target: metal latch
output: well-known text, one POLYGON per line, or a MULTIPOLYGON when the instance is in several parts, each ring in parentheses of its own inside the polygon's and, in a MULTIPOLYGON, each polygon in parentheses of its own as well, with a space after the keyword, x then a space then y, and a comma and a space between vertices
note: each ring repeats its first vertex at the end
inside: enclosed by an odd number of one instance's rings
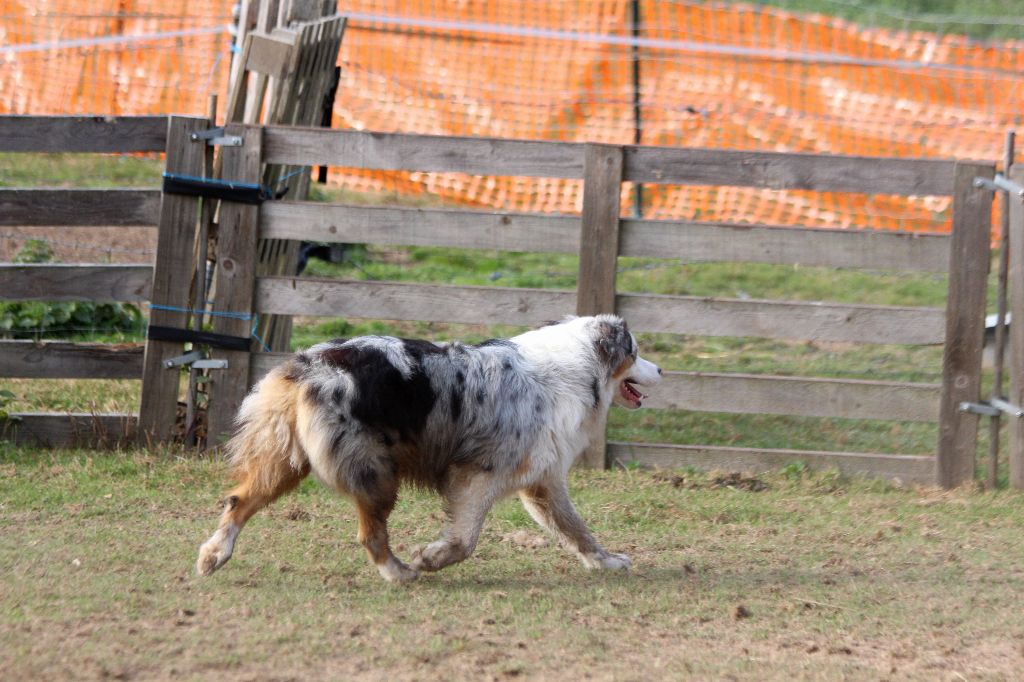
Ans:
POLYGON ((200 351, 191 351, 182 355, 174 357, 164 361, 164 367, 168 369, 184 365, 189 365, 194 369, 228 369, 228 361, 225 359, 205 359, 200 351))
POLYGON ((224 135, 225 128, 222 126, 191 133, 190 138, 193 142, 204 140, 210 145, 234 147, 243 146, 243 140, 240 136, 230 135, 224 135))
POLYGON ((1024 417, 1024 409, 1018 406, 998 398, 993 398, 989 400, 977 403, 973 402, 961 402, 958 409, 962 412, 968 412, 992 417, 1001 415, 1003 413, 1018 418, 1024 417))

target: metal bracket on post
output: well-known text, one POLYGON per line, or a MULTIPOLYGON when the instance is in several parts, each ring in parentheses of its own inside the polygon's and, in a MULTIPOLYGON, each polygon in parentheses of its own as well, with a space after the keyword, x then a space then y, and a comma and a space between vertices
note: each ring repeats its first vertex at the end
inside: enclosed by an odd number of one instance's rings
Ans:
POLYGON ((998 416, 1004 413, 1017 418, 1024 417, 1024 409, 1018 406, 1001 399, 993 398, 988 401, 977 402, 961 402, 959 405, 959 411, 973 413, 991 417, 998 416))
POLYGON ((974 187, 982 187, 994 191, 1005 191, 1015 196, 1019 199, 1024 200, 1024 187, 1016 183, 1009 180, 1001 174, 996 174, 993 179, 978 177, 974 179, 974 187))
POLYGON ((200 141, 205 141, 209 145, 234 147, 243 146, 243 141, 241 137, 233 135, 227 136, 224 127, 217 127, 201 131, 193 132, 190 136, 191 141, 195 142, 200 141))
POLYGON ((221 359, 206 359, 200 351, 191 351, 182 355, 174 357, 164 361, 164 367, 168 369, 185 365, 190 365, 192 369, 225 369, 229 366, 227 360, 221 359))

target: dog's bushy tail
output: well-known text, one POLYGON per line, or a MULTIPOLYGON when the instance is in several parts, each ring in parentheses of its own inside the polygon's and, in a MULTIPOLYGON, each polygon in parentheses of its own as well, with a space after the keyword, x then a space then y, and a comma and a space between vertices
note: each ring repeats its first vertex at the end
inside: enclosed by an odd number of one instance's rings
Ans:
POLYGON ((297 437, 297 412, 301 386, 286 376, 285 368, 279 367, 266 376, 244 400, 236 418, 236 432, 226 446, 233 474, 249 495, 259 497, 272 497, 298 475, 303 477, 309 470, 308 458, 297 437))

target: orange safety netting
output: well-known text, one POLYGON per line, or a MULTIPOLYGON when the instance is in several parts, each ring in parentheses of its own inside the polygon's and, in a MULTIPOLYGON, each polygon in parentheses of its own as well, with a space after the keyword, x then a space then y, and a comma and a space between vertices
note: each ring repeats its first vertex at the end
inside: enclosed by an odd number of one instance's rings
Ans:
MULTIPOLYGON (((629 0, 355 0, 338 2, 342 12, 354 13, 341 48, 342 79, 335 106, 335 126, 371 130, 619 143, 634 141, 634 60, 640 58, 641 140, 647 144, 735 149, 1000 160, 1005 130, 1017 127, 1024 98, 1024 42, 978 43, 962 37, 864 28, 832 18, 741 4, 703 4, 681 0, 640 0, 639 51, 625 44, 632 35, 629 0)), ((7 48, 52 42, 56 45, 0 53, 0 113, 203 113, 208 92, 225 92, 228 33, 232 1, 93 0, 86 10, 69 0, 10 0, 0 16, 0 43, 7 48), (131 34, 159 34, 127 43, 65 44, 131 34)), ((645 186, 644 216, 718 221, 935 231, 949 229, 949 199, 711 187, 645 186)), ((337 169, 331 179, 355 189, 439 194, 447 200, 472 206, 576 213, 582 204, 579 181, 337 169)), ((627 211, 635 195, 626 187, 622 197, 627 211)))

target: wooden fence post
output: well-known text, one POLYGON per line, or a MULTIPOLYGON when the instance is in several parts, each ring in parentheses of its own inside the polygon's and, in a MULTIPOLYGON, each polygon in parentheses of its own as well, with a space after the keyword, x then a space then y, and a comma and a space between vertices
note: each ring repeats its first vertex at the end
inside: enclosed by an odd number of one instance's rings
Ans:
MULTIPOLYGON (((153 270, 149 325, 185 328, 187 312, 156 307, 163 306, 185 309, 189 307, 189 292, 194 266, 193 257, 193 241, 199 215, 199 198, 164 194, 161 200, 157 253, 153 270)), ((179 368, 167 369, 164 365, 165 360, 183 354, 183 342, 150 341, 146 342, 140 407, 138 436, 142 444, 169 440, 174 434, 180 379, 179 368)), ((190 134, 209 128, 210 122, 205 119, 171 116, 168 120, 168 132, 166 146, 166 172, 196 176, 202 175, 206 149, 205 141, 191 141, 190 134)))
MULTIPOLYGON (((1024 266, 1024 205, 1021 198, 1011 194, 1009 198, 1009 237, 1007 246, 1010 257, 1009 262, 1008 293, 1010 300, 1010 354, 1008 363, 1010 372, 1010 389, 1007 397, 1009 402, 1016 405, 1024 404, 1024 266)), ((1008 420, 1009 436, 1009 483, 1012 488, 1024 489, 1024 419, 1012 417, 1008 420)), ((1009 177, 1014 182, 1024 185, 1024 167, 1012 165, 1009 177)))
POLYGON ((939 437, 936 465, 937 484, 946 488, 954 488, 974 479, 979 415, 959 410, 961 402, 979 402, 987 283, 990 261, 991 222, 993 193, 990 189, 975 187, 974 179, 978 177, 990 179, 994 177, 994 167, 990 164, 963 162, 956 164, 954 184, 953 222, 943 361, 943 383, 940 407, 939 437))
MULTIPOLYGON (((215 295, 213 306, 215 313, 212 318, 214 332, 250 338, 254 322, 252 317, 256 265, 259 205, 221 202, 216 255, 215 295)), ((228 360, 228 368, 213 370, 208 412, 207 447, 216 447, 230 434, 234 417, 249 388, 250 351, 239 351, 214 349, 210 357, 228 360)), ((262 128, 230 124, 225 129, 225 134, 241 136, 242 146, 222 148, 223 157, 222 176, 224 180, 260 184, 262 176, 262 128)))
MULTIPOLYGON (((615 312, 617 261, 619 249, 620 197, 623 168, 623 149, 617 146, 594 144, 587 144, 584 151, 584 191, 579 254, 579 269, 576 313, 581 316, 615 312)), ((592 443, 584 453, 581 462, 588 468, 607 468, 605 428, 606 417, 602 415, 599 427, 602 437, 599 442, 592 443)))

